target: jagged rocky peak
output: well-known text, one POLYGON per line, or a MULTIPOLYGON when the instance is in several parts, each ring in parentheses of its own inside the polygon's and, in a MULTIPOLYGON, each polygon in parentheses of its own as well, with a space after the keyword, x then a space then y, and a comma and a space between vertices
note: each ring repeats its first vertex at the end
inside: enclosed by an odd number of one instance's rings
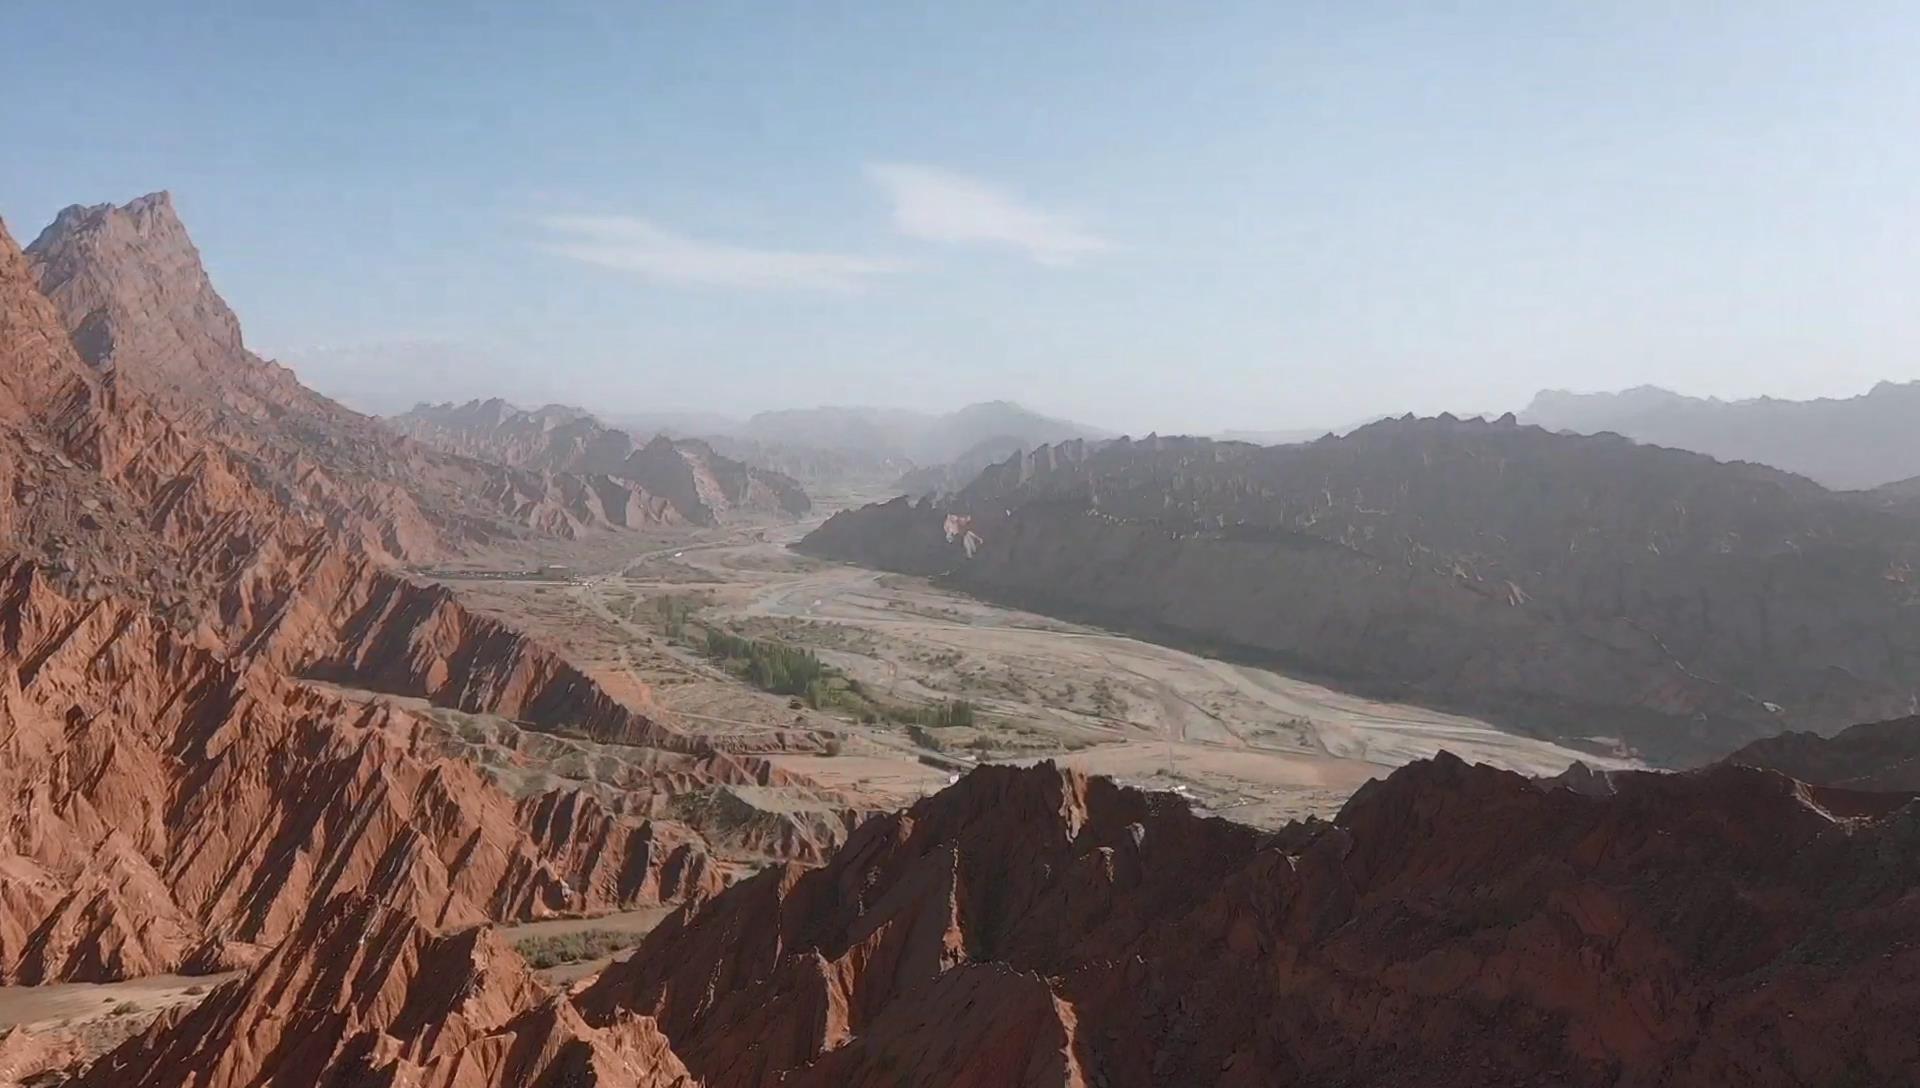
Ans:
POLYGON ((101 368, 132 359, 140 366, 131 376, 138 381, 198 382, 218 378, 221 363, 244 352, 238 319, 213 287, 199 254, 167 193, 158 191, 123 205, 72 206, 62 211, 27 249, 43 293, 67 316, 76 347, 88 362, 101 368))

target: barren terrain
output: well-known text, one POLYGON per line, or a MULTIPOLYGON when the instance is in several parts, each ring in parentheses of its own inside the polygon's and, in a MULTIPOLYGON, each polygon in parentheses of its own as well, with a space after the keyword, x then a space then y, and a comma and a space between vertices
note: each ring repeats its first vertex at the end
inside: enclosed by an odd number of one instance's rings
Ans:
MULTIPOLYGON (((975 762, 1026 762, 1043 758, 1140 784, 1181 790, 1203 808, 1267 827, 1309 814, 1330 815, 1362 781, 1445 748, 1467 759, 1531 774, 1555 774, 1577 758, 1602 767, 1622 764, 1432 709, 1366 699, 1284 675, 981 602, 916 578, 814 560, 787 549, 818 520, 659 534, 646 539, 547 545, 539 554, 484 557, 465 573, 436 572, 471 602, 530 627, 612 690, 650 688, 655 706, 686 727, 727 735, 801 726, 841 737, 837 755, 776 755, 781 765, 875 805, 899 804, 938 788, 975 762), (972 726, 941 728, 866 722, 836 706, 817 709, 754 689, 706 658, 699 633, 710 627, 752 639, 805 647, 878 699, 911 707, 964 699, 979 712, 972 726)), ((784 805, 777 791, 762 791, 755 804, 784 805)), ((824 512, 861 496, 821 503, 824 512)))

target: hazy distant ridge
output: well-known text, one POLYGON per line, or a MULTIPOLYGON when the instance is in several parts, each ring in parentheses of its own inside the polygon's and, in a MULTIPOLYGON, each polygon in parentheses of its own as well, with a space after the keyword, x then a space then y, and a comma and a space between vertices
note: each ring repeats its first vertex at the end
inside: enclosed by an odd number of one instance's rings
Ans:
POLYGON ((1616 393, 1576 393, 1554 390, 1540 392, 1519 418, 1549 429, 1582 433, 1614 432, 1641 442, 1697 451, 1725 461, 1750 461, 1801 474, 1833 488, 1866 489, 1920 475, 1920 382, 1882 382, 1862 396, 1796 401, 1767 398, 1734 401, 1686 396, 1655 386, 1643 386, 1616 393))

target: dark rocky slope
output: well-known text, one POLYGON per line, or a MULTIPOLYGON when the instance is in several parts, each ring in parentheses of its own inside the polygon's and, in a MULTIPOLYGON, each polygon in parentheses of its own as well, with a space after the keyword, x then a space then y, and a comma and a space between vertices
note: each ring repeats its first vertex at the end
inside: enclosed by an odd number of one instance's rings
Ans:
POLYGON ((1920 609, 1913 608, 1920 522, 1785 473, 1602 437, 1561 436, 1511 421, 1391 420, 1305 445, 1266 448, 1190 438, 1050 446, 992 467, 961 492, 940 503, 894 502, 838 515, 800 544, 811 554, 946 578, 977 594, 1299 670, 1367 691, 1479 712, 1510 727, 1562 739, 1615 736, 1655 761, 1703 761, 1786 727, 1822 731, 1912 712, 1920 670, 1920 609))

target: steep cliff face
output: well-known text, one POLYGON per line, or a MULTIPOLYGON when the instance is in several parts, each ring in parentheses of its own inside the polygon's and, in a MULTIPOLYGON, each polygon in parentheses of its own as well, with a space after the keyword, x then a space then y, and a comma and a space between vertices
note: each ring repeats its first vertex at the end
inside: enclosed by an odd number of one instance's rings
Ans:
POLYGON ((680 901, 713 893, 722 881, 696 835, 673 823, 616 818, 588 799, 563 793, 515 803, 461 761, 436 758, 427 726, 399 710, 348 705, 268 669, 228 663, 112 597, 79 602, 56 593, 29 563, 0 562, 0 719, 0 796, 13 816, 0 840, 0 978, 10 982, 113 979, 185 969, 212 970, 246 963, 283 937, 314 901, 381 883, 384 904, 440 926, 680 901))
POLYGON ((1912 608, 1918 532, 1913 520, 1779 472, 1606 438, 1565 437, 1511 424, 1444 419, 1377 423, 1343 438, 1272 449, 1181 438, 1048 447, 991 468, 960 494, 940 504, 889 504, 835 517, 802 544, 803 551, 921 573, 944 573, 970 591, 1246 656, 1376 692, 1474 710, 1515 728, 1559 738, 1621 736, 1653 760, 1701 761, 1788 726, 1820 730, 1912 712, 1920 653, 1920 613, 1912 608), (972 559, 943 531, 948 515, 965 517, 978 540, 972 559))
POLYGON ((614 481, 668 507, 680 520, 710 526, 743 514, 801 516, 812 504, 798 483, 784 474, 722 456, 704 441, 657 436, 643 447, 628 432, 606 426, 584 411, 553 404, 530 412, 495 399, 462 404, 422 405, 388 421, 398 432, 436 448, 502 464, 522 471, 583 474, 614 481))

